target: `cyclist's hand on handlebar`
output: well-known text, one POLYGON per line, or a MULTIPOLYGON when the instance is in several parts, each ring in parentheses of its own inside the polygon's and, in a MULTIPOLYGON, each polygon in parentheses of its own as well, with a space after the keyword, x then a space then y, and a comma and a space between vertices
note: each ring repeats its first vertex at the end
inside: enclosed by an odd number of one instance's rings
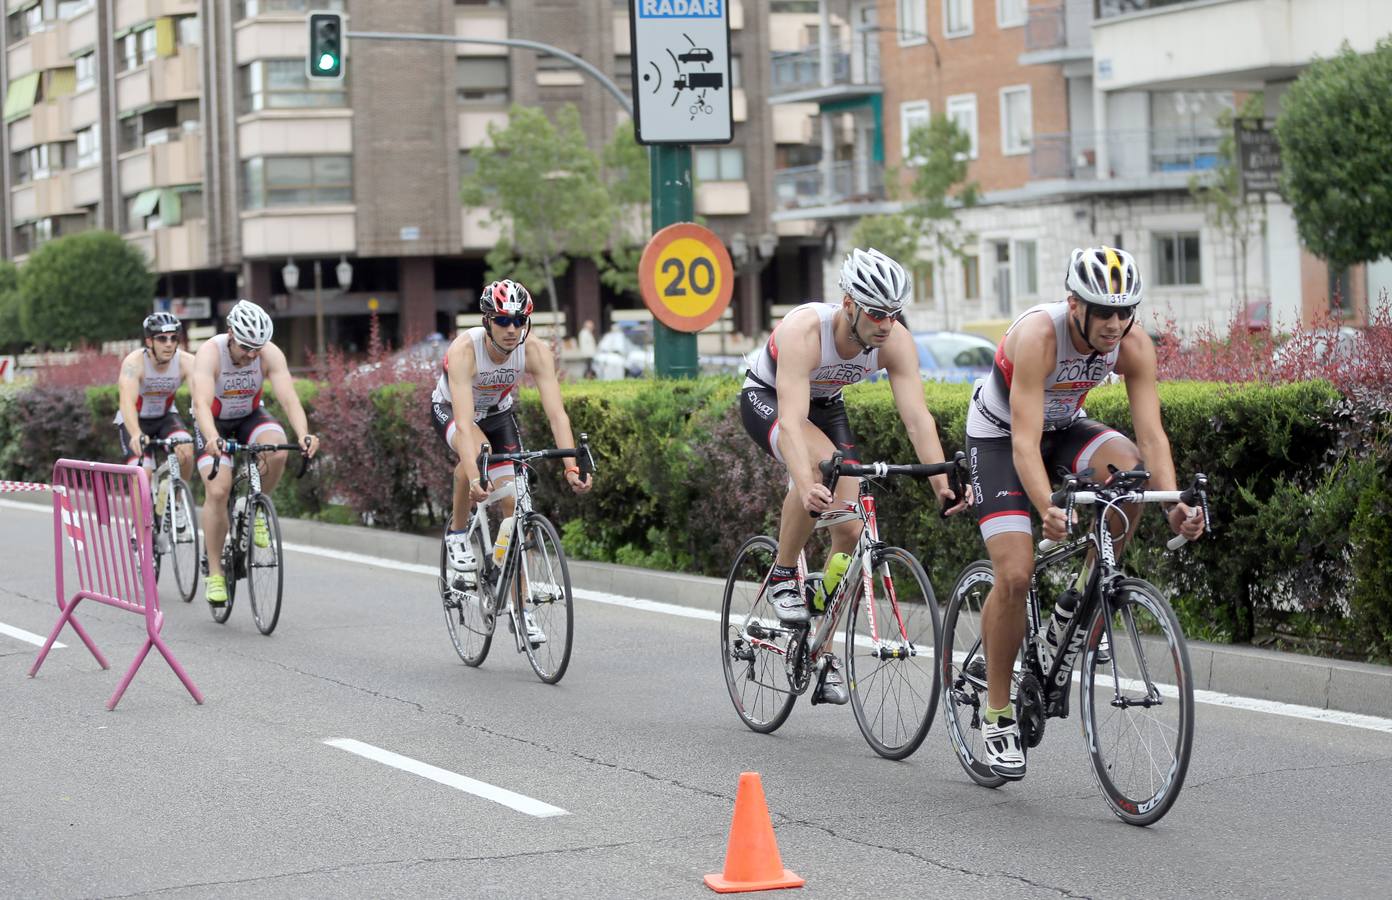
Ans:
POLYGON ((945 478, 935 478, 933 481, 939 507, 942 511, 944 516, 951 516, 961 513, 971 505, 972 493, 970 485, 963 486, 963 496, 959 497, 945 478))
POLYGON ((1068 535, 1068 528, 1067 515, 1064 510, 1058 506, 1050 505, 1043 515, 1042 519, 1043 533, 1044 538, 1056 542, 1060 542, 1066 539, 1068 535))
POLYGON ((1167 518, 1172 531, 1183 536, 1190 541, 1196 540, 1204 531, 1204 518, 1199 507, 1187 505, 1181 502, 1170 509, 1167 518))
POLYGON ((810 514, 819 515, 832 505, 834 499, 830 490, 824 485, 820 483, 813 483, 804 493, 802 499, 803 506, 810 514))
POLYGON ((481 479, 476 477, 470 480, 469 487, 469 492, 470 500, 475 503, 480 503, 486 501, 489 495, 489 491, 482 485, 481 479))
POLYGON ((307 434, 302 437, 300 441, 305 456, 312 459, 319 449, 319 440, 317 435, 307 434))
POLYGON ((593 486, 593 476, 581 477, 578 467, 568 467, 565 472, 565 477, 572 490, 577 494, 583 494, 588 492, 593 486))

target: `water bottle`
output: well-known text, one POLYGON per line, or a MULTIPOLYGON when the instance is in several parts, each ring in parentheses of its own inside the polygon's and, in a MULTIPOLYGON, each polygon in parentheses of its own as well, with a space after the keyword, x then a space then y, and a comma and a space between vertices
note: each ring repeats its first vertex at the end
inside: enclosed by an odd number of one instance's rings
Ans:
POLYGON ((515 523, 515 516, 508 516, 500 523, 498 533, 493 550, 493 558, 495 564, 501 565, 509 545, 511 536, 515 523))
POLYGON ((155 502, 155 509, 156 521, 161 520, 164 514, 165 506, 167 501, 169 486, 169 480, 163 477, 159 480, 155 502))
POLYGON ((1063 637, 1074 614, 1081 595, 1075 588, 1069 588, 1057 600, 1045 637, 1045 652, 1048 656, 1045 667, 1051 663, 1053 658, 1057 656, 1063 637))
POLYGON ((849 566, 851 558, 848 554, 837 552, 830 557, 820 583, 812 594, 811 607, 813 613, 819 615, 825 612, 828 598, 833 595, 849 566))

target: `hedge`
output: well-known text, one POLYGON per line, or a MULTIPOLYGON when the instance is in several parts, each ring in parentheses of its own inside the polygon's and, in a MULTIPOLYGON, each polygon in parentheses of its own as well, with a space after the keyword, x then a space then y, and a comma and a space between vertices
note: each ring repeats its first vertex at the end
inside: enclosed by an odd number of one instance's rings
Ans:
MULTIPOLYGON (((1212 482, 1213 536, 1174 554, 1162 549, 1168 531, 1159 515, 1147 514, 1125 564, 1169 592, 1190 636, 1207 640, 1268 643, 1354 658, 1392 660, 1392 468, 1387 451, 1387 419, 1355 416, 1328 382, 1233 385, 1175 382, 1160 385, 1162 410, 1180 478, 1203 470, 1212 482)), ((751 533, 775 533, 787 475, 745 436, 737 412, 738 382, 727 377, 688 381, 576 382, 562 387, 574 431, 588 433, 600 468, 594 492, 578 498, 564 488, 559 466, 542 467, 537 477, 536 504, 561 527, 567 551, 577 557, 722 577, 737 546, 751 533)), ((350 501, 362 519, 420 531, 436 529, 448 506, 450 462, 441 442, 429 439, 426 386, 408 379, 405 383, 324 390, 302 382, 298 389, 325 441, 326 466, 317 477, 283 481, 276 500, 288 515, 325 515, 329 499, 350 501), (356 440, 351 459, 383 460, 390 468, 334 467, 334 445, 356 440), (354 422, 332 437, 319 423, 354 422), (361 490, 375 479, 389 479, 390 490, 361 490)), ((0 395, 0 478, 46 478, 52 458, 67 454, 114 458, 114 387, 81 390, 35 389, 0 395)), ((898 481, 875 490, 885 534, 919 555, 941 600, 966 562, 986 554, 969 516, 944 522, 937 517, 927 483, 898 481)), ((868 459, 911 460, 912 452, 886 383, 847 390, 848 413, 868 459)), ((962 447, 969 386, 925 384, 925 395, 949 454, 962 447)), ((1090 414, 1130 434, 1130 414, 1123 386, 1096 389, 1089 397, 1090 414)), ((519 418, 529 447, 551 442, 536 391, 521 392, 519 418)))

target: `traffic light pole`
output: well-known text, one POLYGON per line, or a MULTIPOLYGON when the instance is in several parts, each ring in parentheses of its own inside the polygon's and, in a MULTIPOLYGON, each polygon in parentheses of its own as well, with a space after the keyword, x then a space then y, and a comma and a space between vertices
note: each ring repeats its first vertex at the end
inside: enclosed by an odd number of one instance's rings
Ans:
MULTIPOLYGON (((654 233, 669 225, 693 220, 694 214, 693 190, 691 176, 692 146, 683 144, 656 144, 649 147, 651 179, 651 208, 652 228, 654 233)), ((658 377, 695 378, 699 373, 696 335, 671 329, 654 318, 654 364, 658 377)))

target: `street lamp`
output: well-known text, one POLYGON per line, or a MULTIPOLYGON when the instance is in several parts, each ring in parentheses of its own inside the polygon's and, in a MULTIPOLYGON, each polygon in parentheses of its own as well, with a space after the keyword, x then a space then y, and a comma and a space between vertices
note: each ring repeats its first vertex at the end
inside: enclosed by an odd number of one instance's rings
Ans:
MULTIPOLYGON (((314 263, 314 293, 316 344, 316 357, 318 365, 322 366, 325 354, 325 335, 324 330, 322 268, 321 261, 316 259, 314 263)), ((341 256, 339 263, 334 268, 339 287, 338 293, 344 293, 352 283, 353 266, 346 260, 346 256, 341 256)), ((292 259, 288 259, 281 271, 283 281, 288 293, 296 293, 299 285, 299 269, 292 259)))

